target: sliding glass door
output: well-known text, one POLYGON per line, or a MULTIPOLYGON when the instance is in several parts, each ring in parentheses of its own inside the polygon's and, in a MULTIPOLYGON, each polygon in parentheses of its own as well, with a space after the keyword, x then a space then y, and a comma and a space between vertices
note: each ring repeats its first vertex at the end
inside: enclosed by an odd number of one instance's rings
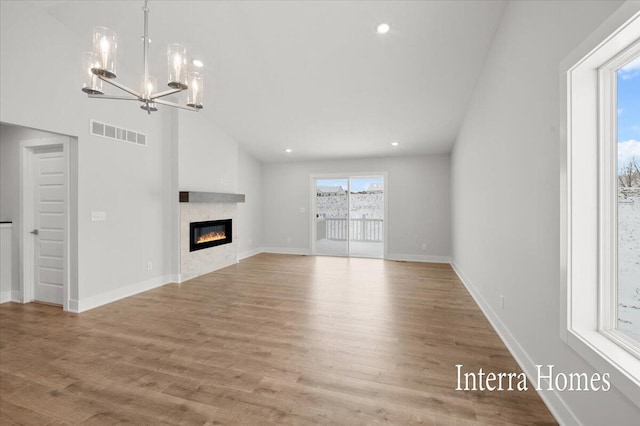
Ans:
POLYGON ((326 179, 314 179, 315 199, 314 224, 314 253, 325 255, 347 255, 382 258, 384 253, 384 178, 380 176, 368 176, 366 177, 350 177, 326 179))
POLYGON ((347 178, 342 178, 338 179, 315 179, 316 196, 315 201, 315 218, 316 236, 315 249, 317 254, 334 255, 346 255, 349 253, 348 248, 348 229, 349 201, 348 192, 349 182, 347 178))
POLYGON ((351 177, 349 181, 349 214, 349 254, 354 256, 383 258, 384 215, 384 183, 382 177, 351 177))

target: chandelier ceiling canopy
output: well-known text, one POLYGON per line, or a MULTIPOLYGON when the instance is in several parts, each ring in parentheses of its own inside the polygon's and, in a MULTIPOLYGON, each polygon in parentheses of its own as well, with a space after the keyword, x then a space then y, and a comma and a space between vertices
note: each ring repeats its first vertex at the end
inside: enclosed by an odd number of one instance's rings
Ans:
POLYGON ((144 68, 139 92, 116 81, 117 35, 107 27, 95 27, 93 33, 93 51, 83 53, 82 61, 84 80, 82 90, 92 98, 97 98, 136 101, 141 103, 140 108, 150 113, 157 110, 157 104, 194 111, 198 111, 203 108, 203 75, 199 72, 189 70, 186 48, 180 44, 172 43, 167 46, 168 80, 167 84, 170 89, 163 91, 157 91, 157 78, 149 74, 149 49, 150 39, 148 33, 148 17, 149 13, 148 0, 145 0, 144 10, 143 63, 144 68), (187 94, 186 105, 181 105, 161 98, 186 90, 187 94), (127 96, 104 95, 102 82, 105 82, 127 93, 127 96))

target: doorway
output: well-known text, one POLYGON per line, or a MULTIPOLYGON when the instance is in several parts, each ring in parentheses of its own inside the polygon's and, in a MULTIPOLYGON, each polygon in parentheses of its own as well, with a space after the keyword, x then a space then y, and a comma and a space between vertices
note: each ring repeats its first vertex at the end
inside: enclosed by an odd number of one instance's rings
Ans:
POLYGON ((66 310, 68 305, 69 223, 69 138, 63 137, 22 140, 20 152, 22 169, 20 187, 21 209, 21 225, 20 229, 22 244, 22 302, 36 301, 63 306, 66 310))
POLYGON ((385 253, 385 174, 372 174, 341 177, 312 177, 312 254, 328 255, 383 258, 385 253))

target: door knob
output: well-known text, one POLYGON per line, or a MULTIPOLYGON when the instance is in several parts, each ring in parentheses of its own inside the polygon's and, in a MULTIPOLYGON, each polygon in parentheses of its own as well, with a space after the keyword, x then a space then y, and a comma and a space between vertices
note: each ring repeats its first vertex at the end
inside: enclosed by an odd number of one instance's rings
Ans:
POLYGON ((36 229, 34 229, 34 230, 30 232, 30 233, 34 235, 38 235, 39 233, 40 232, 36 229))

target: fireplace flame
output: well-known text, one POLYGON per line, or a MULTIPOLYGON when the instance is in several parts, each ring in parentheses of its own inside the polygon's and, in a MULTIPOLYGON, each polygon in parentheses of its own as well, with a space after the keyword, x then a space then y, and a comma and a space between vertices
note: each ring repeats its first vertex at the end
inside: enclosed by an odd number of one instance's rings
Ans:
POLYGON ((226 234, 223 232, 212 232, 199 236, 196 242, 197 244, 203 243, 220 240, 222 240, 226 238, 226 234))

